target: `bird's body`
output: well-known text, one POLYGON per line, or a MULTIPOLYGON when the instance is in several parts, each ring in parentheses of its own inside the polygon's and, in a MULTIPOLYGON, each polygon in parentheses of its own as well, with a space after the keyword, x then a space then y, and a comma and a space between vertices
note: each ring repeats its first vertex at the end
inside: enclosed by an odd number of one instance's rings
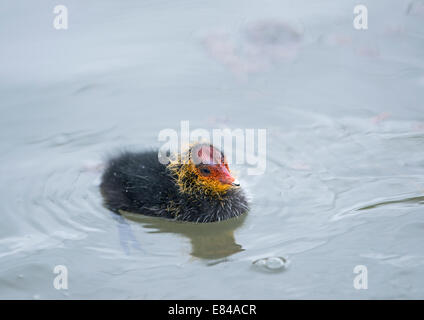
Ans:
POLYGON ((172 219, 181 221, 202 222, 212 222, 224 220, 235 217, 247 212, 248 206, 245 196, 240 187, 234 184, 234 178, 225 172, 221 173, 226 168, 221 164, 207 164, 202 163, 195 165, 191 162, 178 161, 167 165, 161 163, 158 159, 158 152, 150 151, 137 153, 125 152, 110 160, 102 177, 101 190, 107 207, 116 212, 124 211, 172 219), (218 170, 215 176, 214 171, 218 170))

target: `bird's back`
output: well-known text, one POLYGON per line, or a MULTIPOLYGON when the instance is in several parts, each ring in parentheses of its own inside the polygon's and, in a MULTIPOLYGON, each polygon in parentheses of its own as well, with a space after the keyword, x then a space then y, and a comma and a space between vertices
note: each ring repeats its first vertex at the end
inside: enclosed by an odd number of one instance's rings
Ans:
POLYGON ((158 215, 162 216, 166 215, 165 205, 168 201, 170 195, 175 194, 177 190, 170 174, 165 165, 161 164, 158 159, 158 153, 154 151, 135 153, 125 152, 109 160, 107 167, 102 177, 101 190, 107 207, 116 212, 120 210, 142 213, 150 215, 158 215))

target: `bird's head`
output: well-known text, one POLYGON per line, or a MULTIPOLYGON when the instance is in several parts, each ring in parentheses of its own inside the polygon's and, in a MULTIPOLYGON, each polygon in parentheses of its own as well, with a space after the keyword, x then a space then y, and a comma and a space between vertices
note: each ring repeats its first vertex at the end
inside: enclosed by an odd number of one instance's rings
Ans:
POLYGON ((207 194, 219 196, 225 194, 229 189, 239 187, 239 183, 232 175, 225 157, 223 153, 212 145, 204 143, 199 143, 191 146, 187 152, 179 156, 177 160, 171 163, 169 167, 176 177, 177 184, 179 185, 181 191, 185 193, 193 193, 200 192, 207 194))

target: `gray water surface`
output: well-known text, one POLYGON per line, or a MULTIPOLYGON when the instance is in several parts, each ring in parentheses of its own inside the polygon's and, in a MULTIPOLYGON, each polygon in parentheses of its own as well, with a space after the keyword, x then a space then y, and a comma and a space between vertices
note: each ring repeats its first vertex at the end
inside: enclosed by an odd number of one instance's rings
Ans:
POLYGON ((43 299, 112 298, 205 299, 267 299, 312 298, 387 299, 424 298, 424 6, 424 1, 378 0, 360 2, 369 8, 368 30, 357 31, 352 26, 354 1, 223 0, 205 1, 65 1, 69 11, 69 30, 55 30, 52 25, 55 1, 16 1, 0 3, 0 147, 0 217, 0 298, 43 299), (117 216, 104 208, 98 186, 106 158, 123 149, 142 150, 160 146, 158 132, 167 128, 179 129, 181 120, 189 120, 191 128, 267 129, 267 167, 263 175, 247 176, 245 165, 236 166, 242 186, 251 199, 251 212, 239 220, 210 225, 190 225, 133 215, 117 216), (58 265, 68 267, 68 290, 55 290, 53 268, 58 265), (354 289, 354 267, 362 264, 368 268, 368 290, 354 289))

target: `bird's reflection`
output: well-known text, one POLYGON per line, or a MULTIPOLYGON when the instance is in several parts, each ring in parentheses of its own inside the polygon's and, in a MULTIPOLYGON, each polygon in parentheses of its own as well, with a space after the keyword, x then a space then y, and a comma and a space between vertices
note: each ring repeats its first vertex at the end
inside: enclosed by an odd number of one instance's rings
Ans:
POLYGON ((192 247, 191 256, 204 259, 219 259, 224 258, 236 253, 244 250, 241 245, 237 244, 234 235, 234 231, 241 226, 244 222, 246 215, 220 222, 214 223, 199 223, 179 222, 135 214, 125 212, 121 212, 124 217, 132 221, 138 222, 142 224, 144 228, 152 230, 151 233, 169 233, 180 234, 190 239, 192 247))

